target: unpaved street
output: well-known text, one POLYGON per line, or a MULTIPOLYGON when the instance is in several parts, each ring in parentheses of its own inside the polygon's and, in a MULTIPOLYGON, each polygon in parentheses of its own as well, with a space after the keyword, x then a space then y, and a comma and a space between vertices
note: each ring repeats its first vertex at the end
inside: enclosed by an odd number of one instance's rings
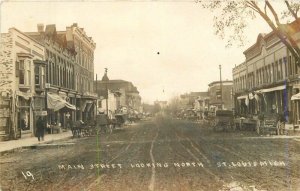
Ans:
POLYGON ((282 190, 300 190, 300 165, 299 161, 300 141, 296 138, 285 138, 259 137, 253 133, 244 131, 230 132, 214 132, 207 125, 174 119, 167 116, 161 115, 150 120, 137 123, 133 125, 124 127, 115 131, 111 135, 103 134, 98 136, 64 140, 46 145, 41 145, 34 148, 21 149, 11 153, 7 153, 1 156, 1 190, 8 190, 113 190, 227 190, 267 190, 271 191, 282 190))

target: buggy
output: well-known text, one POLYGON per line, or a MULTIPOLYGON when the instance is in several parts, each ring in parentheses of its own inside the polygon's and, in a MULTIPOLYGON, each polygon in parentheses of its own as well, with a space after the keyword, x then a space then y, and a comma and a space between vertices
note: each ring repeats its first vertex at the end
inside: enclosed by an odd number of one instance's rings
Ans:
POLYGON ((117 126, 120 127, 124 124, 126 119, 125 116, 126 115, 120 114, 116 114, 115 117, 114 121, 113 122, 115 123, 113 124, 117 126))
POLYGON ((84 122, 81 120, 79 120, 75 122, 74 125, 71 126, 71 129, 73 137, 80 137, 81 135, 81 130, 82 130, 84 126, 84 122))
POLYGON ((233 129, 234 125, 234 122, 233 111, 229 110, 217 110, 216 113, 214 121, 213 130, 216 131, 220 129, 222 129, 222 131, 228 131, 229 129, 233 129))
POLYGON ((111 122, 111 121, 106 114, 101 114, 97 115, 96 125, 97 129, 100 128, 99 131, 101 132, 108 133, 112 133, 111 122))

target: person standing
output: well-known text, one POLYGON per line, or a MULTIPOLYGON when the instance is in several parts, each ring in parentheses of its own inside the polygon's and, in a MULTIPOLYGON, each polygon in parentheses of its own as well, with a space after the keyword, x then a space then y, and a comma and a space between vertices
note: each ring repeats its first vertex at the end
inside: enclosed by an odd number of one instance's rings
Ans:
POLYGON ((284 133, 285 127, 285 121, 286 123, 285 117, 283 113, 279 113, 281 114, 278 114, 277 119, 277 135, 284 135, 285 131, 284 133))
POLYGON ((42 117, 40 116, 37 121, 36 123, 37 131, 36 133, 38 138, 38 141, 42 140, 43 142, 44 140, 45 124, 45 123, 42 117))

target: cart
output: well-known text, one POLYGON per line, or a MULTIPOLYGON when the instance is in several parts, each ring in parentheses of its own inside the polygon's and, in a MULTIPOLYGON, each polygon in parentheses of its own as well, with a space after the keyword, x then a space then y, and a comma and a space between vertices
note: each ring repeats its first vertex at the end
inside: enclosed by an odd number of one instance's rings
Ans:
POLYGON ((216 113, 214 121, 213 130, 216 131, 221 129, 223 131, 227 131, 234 128, 234 122, 233 111, 229 110, 217 110, 216 113))
POLYGON ((116 114, 115 117, 114 124, 119 127, 120 127, 124 124, 126 120, 126 116, 123 114, 116 114))
POLYGON ((108 133, 112 133, 112 128, 110 126, 110 120, 106 114, 99 114, 98 116, 97 114, 96 124, 97 128, 100 128, 99 131, 100 129, 100 132, 108 133))

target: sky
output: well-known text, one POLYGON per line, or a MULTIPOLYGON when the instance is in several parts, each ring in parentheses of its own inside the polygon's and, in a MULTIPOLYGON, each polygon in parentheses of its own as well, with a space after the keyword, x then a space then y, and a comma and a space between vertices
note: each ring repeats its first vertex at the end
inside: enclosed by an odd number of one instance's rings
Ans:
POLYGON ((222 65, 222 80, 232 80, 232 68, 245 60, 243 52, 256 41, 258 33, 266 33, 271 31, 261 19, 252 20, 245 32, 247 37, 246 46, 226 48, 226 42, 214 34, 213 23, 213 13, 203 9, 197 4, 192 1, 183 1, 179 2, 171 1, 100 1, 67 1, 59 2, 55 1, 39 2, 8 1, 1 4, 0 21, 1 34, 7 32, 9 28, 14 27, 25 32, 37 31, 37 24, 55 24, 58 31, 66 30, 66 26, 76 23, 85 30, 87 35, 93 38, 96 44, 96 49, 94 54, 95 74, 98 74, 98 79, 104 75, 104 68, 108 68, 108 75, 110 79, 121 79, 133 82, 139 91, 143 102, 150 103, 156 100, 166 100, 172 97, 185 93, 201 91, 207 91, 210 82, 219 80, 219 65, 222 65))

